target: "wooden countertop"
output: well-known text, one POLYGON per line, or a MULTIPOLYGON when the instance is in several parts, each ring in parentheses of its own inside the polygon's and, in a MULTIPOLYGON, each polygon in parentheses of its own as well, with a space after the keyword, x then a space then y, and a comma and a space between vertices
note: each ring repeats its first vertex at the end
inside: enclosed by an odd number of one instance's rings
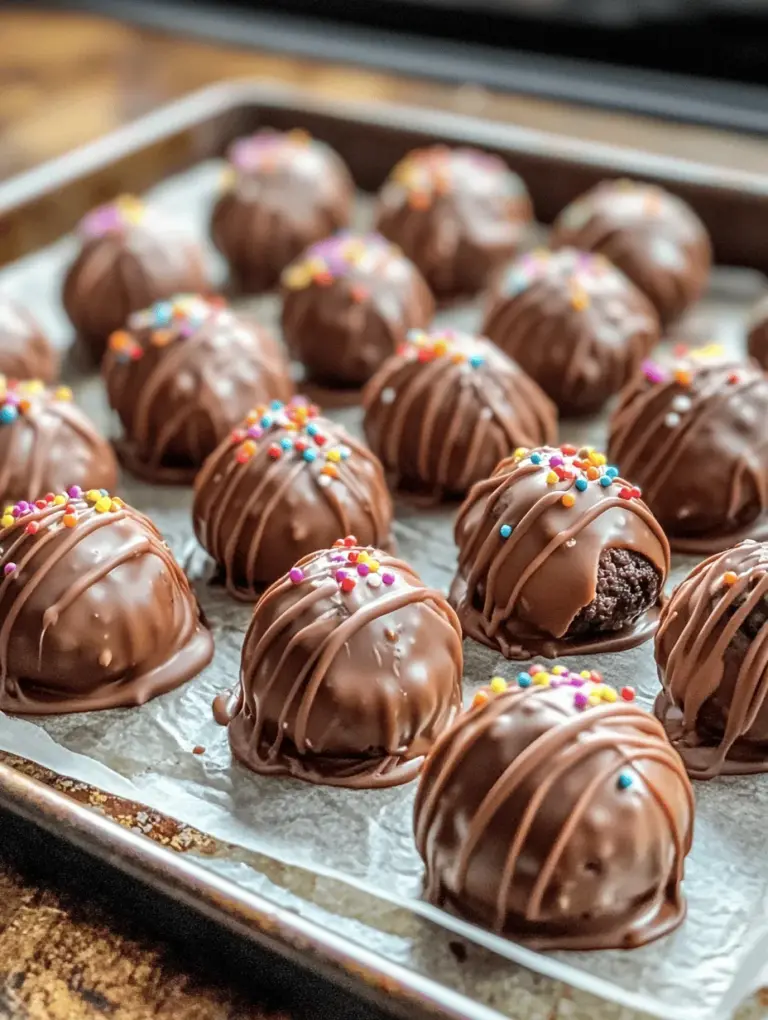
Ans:
MULTIPOLYGON (((584 138, 597 139, 764 173, 768 160, 768 143, 759 139, 520 97, 392 77, 384 74, 172 38, 87 16, 0 11, 0 178, 6 178, 63 153, 198 87, 226 78, 257 77, 304 86, 328 98, 380 99, 478 114, 584 138)), ((48 841, 29 828, 0 816, 0 1017, 9 1020, 72 1020, 168 1018, 191 1020, 247 1020, 271 1017, 373 1020, 374 1013, 268 956, 258 965, 242 960, 223 934, 207 928, 202 935, 195 919, 182 912, 161 920, 159 907, 131 885, 62 850, 53 855, 48 841)), ((768 1015, 768 1001, 749 1012, 749 1019, 768 1015)))

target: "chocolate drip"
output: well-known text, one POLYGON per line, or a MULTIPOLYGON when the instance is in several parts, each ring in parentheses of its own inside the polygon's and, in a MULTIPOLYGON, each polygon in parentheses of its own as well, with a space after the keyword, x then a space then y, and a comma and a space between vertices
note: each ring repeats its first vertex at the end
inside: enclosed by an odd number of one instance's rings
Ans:
POLYGON ((48 497, 33 505, 18 504, 0 531, 0 709, 10 712, 37 714, 84 711, 140 704, 181 684, 202 670, 213 657, 213 644, 185 576, 156 528, 145 516, 120 501, 96 492, 85 495, 48 497))
POLYGON ((603 254, 644 292, 655 306, 663 325, 669 325, 700 297, 707 284, 712 258, 711 243, 703 225, 691 208, 678 198, 656 186, 624 180, 603 181, 569 205, 555 221, 551 238, 552 248, 570 247, 603 254))
POLYGON ((675 591, 662 615, 656 641, 656 655, 664 691, 657 698, 656 711, 693 779, 708 779, 721 774, 743 774, 768 771, 768 562, 768 545, 747 541, 698 565, 675 591))
POLYGON ((626 475, 642 488, 644 498, 670 538, 674 550, 684 552, 712 552, 745 538, 768 535, 768 442, 763 431, 768 412, 768 381, 755 365, 710 356, 706 352, 701 355, 680 360, 670 370, 650 364, 624 392, 611 421, 609 455, 626 475))
POLYGON ((472 484, 488 476, 498 462, 519 446, 536 446, 554 441, 556 433, 556 411, 535 383, 508 358, 485 339, 450 331, 438 331, 428 334, 415 331, 405 346, 384 364, 363 393, 365 437, 399 487, 429 494, 433 498, 465 494, 472 484))
POLYGON ((364 549, 349 539, 332 549, 311 554, 269 588, 258 603, 244 643, 238 700, 230 712, 229 737, 233 752, 248 767, 259 773, 294 776, 311 782, 359 788, 391 786, 409 781, 418 773, 422 758, 461 706, 462 638, 458 621, 441 593, 425 586, 409 565, 372 548, 364 549))
POLYGON ((539 686, 515 689, 463 714, 427 757, 416 800, 414 818, 417 847, 426 864, 426 893, 431 900, 450 906, 483 925, 537 948, 626 948, 650 942, 678 926, 686 913, 681 884, 685 856, 691 848, 694 799, 682 765, 655 719, 637 707, 615 699, 587 709, 576 707, 572 686, 554 688, 539 686))
POLYGON ((52 383, 58 374, 58 358, 51 345, 31 313, 5 294, 0 294, 0 374, 11 380, 39 379, 44 383, 52 383))
POLYGON ((670 566, 669 546, 660 526, 632 486, 604 466, 605 458, 590 451, 567 448, 519 452, 499 464, 491 478, 475 485, 459 511, 454 534, 459 548, 458 571, 450 595, 466 634, 516 660, 539 654, 548 656, 575 654, 586 649, 616 650, 637 645, 652 635, 656 624, 656 604, 670 566), (623 619, 597 617, 587 632, 572 629, 582 613, 599 598, 618 598, 623 585, 622 577, 609 582, 616 590, 599 588, 600 567, 607 552, 616 548, 631 553, 626 571, 652 566, 655 583, 639 592, 631 614, 623 619))

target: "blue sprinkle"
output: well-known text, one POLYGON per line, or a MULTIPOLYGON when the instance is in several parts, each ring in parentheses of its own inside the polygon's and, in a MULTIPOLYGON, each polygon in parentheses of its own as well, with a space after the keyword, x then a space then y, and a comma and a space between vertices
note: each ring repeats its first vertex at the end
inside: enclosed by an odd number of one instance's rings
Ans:
POLYGON ((612 483, 613 479, 606 474, 605 474, 600 477, 599 482, 600 485, 605 488, 609 487, 612 483))
POLYGON ((173 316, 173 305, 169 302, 157 302, 153 308, 155 324, 156 327, 165 327, 171 324, 173 316))
POLYGON ((541 455, 537 453, 533 453, 530 458, 531 462, 535 465, 539 465, 541 462, 541 455))
POLYGON ((606 470, 606 475, 613 479, 619 476, 619 469, 613 466, 609 466, 606 470))
POLYGON ((264 428, 269 428, 273 423, 273 418, 269 415, 264 415, 260 421, 260 425, 264 428))
POLYGON ((109 495, 108 490, 104 489, 106 488, 101 488, 99 491, 101 496, 105 497, 109 495))
POLYGON ((469 358, 469 362, 472 368, 477 368, 481 367, 484 363, 485 358, 481 355, 474 354, 469 358))
POLYGON ((293 442, 291 438, 287 437, 283 437, 280 441, 280 445, 283 450, 291 450, 293 447, 293 442))
POLYGON ((316 458, 317 455, 314 449, 305 449, 302 455, 304 460, 308 462, 313 462, 316 458))
POLYGON ((532 679, 530 675, 526 673, 519 673, 517 680, 519 686, 525 688, 529 687, 532 683, 532 679))
POLYGON ((306 430, 307 434, 311 436, 315 436, 319 431, 318 427, 315 423, 311 423, 306 426, 306 430))
POLYGON ((575 484, 576 489, 581 492, 585 491, 588 487, 588 483, 587 479, 581 477, 576 479, 575 484))
POLYGON ((508 524, 505 524, 500 527, 500 534, 503 539, 508 539, 511 535, 513 530, 512 526, 508 524))
POLYGON ((618 780, 618 789, 624 790, 630 787, 633 783, 632 776, 626 773, 620 773, 618 780))
POLYGON ((18 416, 18 412, 15 406, 7 404, 0 408, 0 422, 7 424, 16 420, 18 416))
POLYGON ((271 409, 275 411, 279 411, 283 409, 283 403, 279 400, 273 400, 270 405, 271 409))

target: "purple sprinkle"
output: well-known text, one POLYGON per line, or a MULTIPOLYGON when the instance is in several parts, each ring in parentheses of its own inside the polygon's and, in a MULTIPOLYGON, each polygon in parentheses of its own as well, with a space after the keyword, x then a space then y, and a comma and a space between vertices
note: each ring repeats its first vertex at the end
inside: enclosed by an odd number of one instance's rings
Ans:
POLYGON ((364 563, 360 563, 357 567, 357 573, 362 577, 367 576, 370 572, 370 567, 364 563))
POLYGON ((21 516, 22 512, 18 506, 19 505, 15 506, 14 506, 11 512, 13 517, 17 518, 21 516))
POLYGON ((82 495, 82 491, 81 487, 77 485, 72 485, 67 491, 70 498, 80 498, 82 495))
POLYGON ((331 558, 332 563, 333 562, 341 562, 345 560, 345 556, 342 554, 334 554, 331 558))
POLYGON ((557 677, 553 677, 550 681, 549 685, 551 689, 555 689, 559 688, 562 684, 561 678, 557 677))
POLYGON ((563 458, 557 455, 552 455, 549 460, 549 463, 551 467, 563 466, 564 462, 563 458))
POLYGON ((10 562, 4 565, 4 574, 6 577, 16 572, 17 568, 17 564, 10 562))
POLYGON ((587 706, 588 702, 588 696, 581 692, 579 692, 574 695, 574 705, 578 708, 583 708, 587 706))
POLYGON ((570 686, 579 688, 583 686, 584 682, 583 678, 576 676, 572 676, 569 681, 570 686))
POLYGON ((29 505, 27 501, 22 500, 17 503, 15 508, 19 511, 20 514, 26 513, 30 509, 29 505))
POLYGON ((335 577, 336 581, 340 583, 345 579, 347 575, 347 571, 342 569, 336 570, 335 577))
POLYGON ((382 575, 382 582, 386 585, 392 585, 395 581, 395 575, 390 572, 384 572, 382 575))
POLYGON ((295 584, 297 584, 304 580, 304 574, 302 570, 298 567, 293 567, 289 572, 289 577, 291 581, 295 584))

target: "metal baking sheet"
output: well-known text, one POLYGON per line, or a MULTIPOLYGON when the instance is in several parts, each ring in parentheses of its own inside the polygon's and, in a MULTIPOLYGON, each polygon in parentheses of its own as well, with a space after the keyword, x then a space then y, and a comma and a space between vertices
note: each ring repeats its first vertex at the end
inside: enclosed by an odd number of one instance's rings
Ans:
MULTIPOLYGON (((0 749, 152 810, 135 810, 131 823, 140 830, 154 812, 165 812, 211 840, 190 842, 186 855, 201 865, 211 887, 221 879, 258 896, 374 955, 381 972, 404 973, 412 989, 422 980, 441 990, 440 1005, 443 1014, 521 1020, 568 1016, 581 1020, 621 1020, 641 1014, 685 1020, 730 1018, 737 1004, 763 982, 761 968, 768 956, 768 863, 762 853, 762 821, 768 802, 768 788, 760 777, 720 780, 696 787, 698 810, 696 837, 685 880, 691 913, 680 931, 655 945, 628 953, 533 953, 466 924, 421 901, 421 866, 410 833, 414 784, 392 790, 351 792, 256 776, 232 762, 224 731, 213 723, 210 707, 213 696, 236 681, 241 641, 251 612, 208 584, 210 565, 191 534, 190 490, 142 484, 123 473, 121 494, 155 519, 190 576, 215 631, 217 650, 214 665, 186 686, 139 709, 37 720, 0 719, 0 749)), ((733 351, 743 350, 744 310, 764 291, 763 277, 751 271, 719 269, 708 295, 669 342, 720 342, 733 351)), ((0 285, 35 309, 57 343, 65 349, 72 339, 58 299, 63 271, 77 247, 73 238, 66 237, 7 266, 0 274, 0 285)), ((397 501, 395 532, 400 551, 430 583, 447 590, 456 561, 452 538, 453 505, 428 511, 397 501)), ((220 174, 220 163, 208 159, 152 188, 149 200, 183 220, 205 242, 207 217, 220 174)), ((629 652, 583 660, 613 680, 637 684, 647 705, 657 686, 650 644, 629 652)), ((97 373, 84 373, 71 362, 66 371, 78 399, 108 433, 117 434, 97 373)), ((465 695, 495 672, 512 677, 516 668, 481 647, 466 643, 465 695)), ((605 419, 561 427, 561 439, 605 445, 605 419)), ((276 330, 278 305, 274 297, 243 304, 276 330)), ((442 321, 470 328, 478 326, 479 308, 468 305, 445 314, 442 321)), ((359 433, 360 410, 348 408, 330 413, 359 433)), ((369 223, 370 200, 360 195, 358 226, 369 223)), ((223 283, 225 269, 208 246, 212 272, 223 283)), ((677 579, 693 561, 675 561, 677 579)))

